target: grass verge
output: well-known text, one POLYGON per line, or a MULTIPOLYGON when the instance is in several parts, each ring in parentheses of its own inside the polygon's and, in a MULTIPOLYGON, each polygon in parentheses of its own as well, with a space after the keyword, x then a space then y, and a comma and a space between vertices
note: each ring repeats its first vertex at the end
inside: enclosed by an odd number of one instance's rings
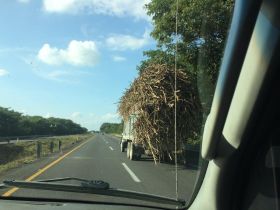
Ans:
POLYGON ((4 144, 0 145, 0 174, 7 170, 21 166, 21 165, 31 163, 37 159, 37 146, 36 148, 37 141, 41 142, 42 147, 41 158, 52 154, 51 149, 51 142, 53 142, 53 153, 60 153, 58 145, 61 140, 61 149, 62 151, 66 150, 87 139, 93 136, 92 134, 82 134, 80 135, 59 136, 44 138, 40 138, 35 140, 31 142, 20 142, 13 144, 4 144))
POLYGON ((113 133, 110 135, 117 137, 118 138, 122 138, 122 135, 120 134, 113 133))

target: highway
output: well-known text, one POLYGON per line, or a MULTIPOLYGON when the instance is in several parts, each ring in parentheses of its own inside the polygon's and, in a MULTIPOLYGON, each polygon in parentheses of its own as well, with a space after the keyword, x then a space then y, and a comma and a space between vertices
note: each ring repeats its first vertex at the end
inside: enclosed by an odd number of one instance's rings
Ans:
MULTIPOLYGON (((95 134, 96 135, 78 146, 73 150, 63 154, 57 154, 51 157, 46 158, 10 171, 0 177, 1 181, 7 179, 35 180, 68 177, 74 177, 92 180, 102 180, 109 183, 110 187, 136 191, 175 198, 175 169, 174 165, 161 163, 155 164, 153 160, 148 157, 144 157, 139 161, 131 161, 126 158, 126 152, 121 153, 120 148, 119 139, 108 135, 95 134)), ((26 189, 11 189, 5 189, 0 191, 1 194, 7 196, 13 196, 55 198, 94 200, 102 199, 97 196, 86 194, 68 193, 26 189)), ((178 172, 179 197, 188 200, 191 196, 196 179, 197 174, 196 170, 179 167, 178 172)))

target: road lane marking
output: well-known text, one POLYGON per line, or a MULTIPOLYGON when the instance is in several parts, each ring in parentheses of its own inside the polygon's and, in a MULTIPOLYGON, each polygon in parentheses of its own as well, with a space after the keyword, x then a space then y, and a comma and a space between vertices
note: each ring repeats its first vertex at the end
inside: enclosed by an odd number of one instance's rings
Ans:
POLYGON ((94 158, 90 157, 79 156, 76 156, 72 157, 67 157, 67 159, 81 160, 91 160, 94 158))
POLYGON ((107 144, 108 144, 108 141, 101 136, 102 140, 107 144))
POLYGON ((113 151, 114 150, 110 145, 109 148, 113 151))
MULTIPOLYGON (((84 142, 65 154, 49 164, 43 168, 38 170, 38 171, 26 179, 24 180, 27 181, 31 181, 36 178, 36 177, 40 175, 53 166, 58 163, 73 152, 75 151, 84 145, 91 140, 87 140, 89 141, 84 142)), ((18 190, 20 188, 15 187, 2 194, 3 197, 8 197, 10 196, 18 190)))
POLYGON ((126 170, 135 182, 142 182, 140 180, 130 168, 124 163, 122 163, 122 164, 126 170))

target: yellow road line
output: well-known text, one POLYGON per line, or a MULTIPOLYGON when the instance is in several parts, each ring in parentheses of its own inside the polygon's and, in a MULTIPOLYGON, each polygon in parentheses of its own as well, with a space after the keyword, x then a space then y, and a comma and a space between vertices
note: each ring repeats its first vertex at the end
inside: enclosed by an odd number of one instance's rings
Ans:
MULTIPOLYGON (((85 142, 84 142, 65 154, 49 164, 43 168, 39 170, 35 173, 26 179, 24 180, 27 181, 31 181, 36 178, 36 177, 40 175, 53 166, 58 163, 62 160, 67 156, 73 152, 81 147, 89 141, 89 140, 85 142)), ((10 196, 18 190, 20 188, 15 187, 2 194, 3 197, 8 197, 10 196)))

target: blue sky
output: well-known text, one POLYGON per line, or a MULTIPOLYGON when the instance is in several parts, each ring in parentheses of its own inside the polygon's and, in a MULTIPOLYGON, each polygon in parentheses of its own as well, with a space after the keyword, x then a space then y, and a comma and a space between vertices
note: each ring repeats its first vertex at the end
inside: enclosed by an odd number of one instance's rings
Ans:
POLYGON ((108 1, 98 0, 12 0, 1 3, 0 11, 0 106, 11 108, 29 115, 40 115, 46 117, 52 116, 71 119, 90 129, 98 129, 102 122, 116 122, 121 121, 117 113, 117 103, 122 94, 137 75, 136 67, 143 58, 143 50, 155 49, 155 43, 149 35, 152 28, 149 17, 147 16, 143 7, 149 0, 112 0, 108 1))

